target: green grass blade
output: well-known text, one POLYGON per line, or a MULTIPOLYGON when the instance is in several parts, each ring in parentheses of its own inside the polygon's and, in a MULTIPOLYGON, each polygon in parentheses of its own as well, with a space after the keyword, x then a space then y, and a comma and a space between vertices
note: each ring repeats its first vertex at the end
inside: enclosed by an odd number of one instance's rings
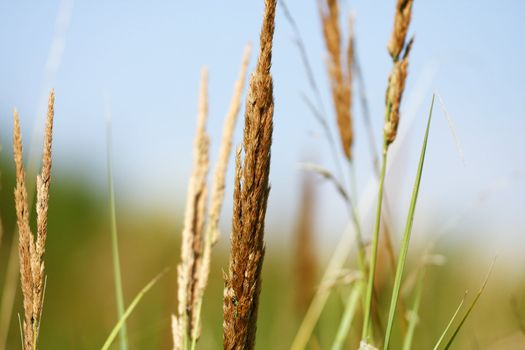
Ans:
POLYGON ((408 250, 413 224, 416 205, 420 186, 426 151, 435 97, 433 95, 430 109, 425 134, 420 156, 418 167, 411 200, 400 252, 396 272, 391 300, 386 333, 385 338, 384 349, 388 350, 392 332, 393 324, 397 308, 397 303, 401 286, 403 274, 407 256, 408 250))
POLYGON ((359 299, 362 293, 363 287, 363 282, 358 282, 354 287, 351 292, 348 299, 343 316, 340 323, 334 342, 332 346, 332 350, 339 350, 343 349, 344 343, 351 326, 354 317, 356 312, 359 299))
POLYGON ((135 297, 131 303, 125 311, 109 335, 101 349, 106 350, 111 346, 117 335, 121 329, 125 324, 126 319, 129 317, 143 297, 159 280, 162 277, 168 272, 168 268, 166 268, 149 282, 135 297))
POLYGON ((415 292, 415 296, 414 303, 409 315, 408 320, 408 327, 403 346, 403 350, 410 350, 411 348, 415 332, 415 329, 419 321, 419 317, 418 315, 421 302, 424 282, 424 278, 426 270, 425 266, 422 266, 419 273, 417 284, 415 292))
POLYGON ((446 334, 450 328, 458 314, 464 303, 467 293, 466 291, 460 303, 456 309, 452 317, 447 325, 445 329, 442 333, 436 344, 433 349, 433 350, 437 350, 443 341, 446 334))
POLYGON ((493 269, 495 261, 495 259, 494 259, 491 265, 483 283, 481 287, 466 312, 459 324, 456 328, 452 336, 446 345, 444 349, 446 350, 449 349, 452 344, 457 336, 460 330, 472 311, 478 301, 486 286, 493 269))
MULTIPOLYGON (((111 230, 112 254, 112 259, 115 281, 115 289, 117 306, 118 318, 122 320, 124 313, 124 300, 122 282, 119 253, 118 242, 114 191, 111 156, 111 125, 108 119, 107 128, 107 162, 108 172, 109 194, 110 208, 111 230)), ((128 350, 127 333, 127 329, 125 323, 120 328, 120 350, 128 350)))
POLYGON ((377 259, 379 236, 380 227, 383 196, 384 181, 386 173, 388 147, 385 139, 383 147, 382 161, 378 194, 378 201, 376 213, 373 238, 372 239, 372 248, 371 252, 367 286, 365 300, 362 337, 362 344, 368 344, 370 340, 371 321, 372 301, 374 289, 375 274, 377 259))

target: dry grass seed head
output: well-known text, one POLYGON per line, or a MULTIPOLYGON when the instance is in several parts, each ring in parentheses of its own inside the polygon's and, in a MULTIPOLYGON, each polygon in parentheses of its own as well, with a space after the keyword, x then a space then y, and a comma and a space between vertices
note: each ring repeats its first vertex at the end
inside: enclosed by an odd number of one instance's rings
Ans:
POLYGON ((225 280, 223 338, 225 349, 253 349, 255 344, 256 325, 259 295, 261 287, 260 275, 264 256, 264 221, 269 190, 268 181, 270 162, 270 151, 273 127, 273 84, 270 71, 276 4, 276 0, 266 0, 264 17, 261 31, 259 55, 256 69, 251 77, 246 106, 243 144, 244 148, 244 160, 241 165, 240 151, 236 155, 236 178, 234 192, 234 210, 232 222, 231 253, 228 273, 225 280))
MULTIPOLYGON (((328 52, 328 70, 331 86, 333 102, 336 114, 337 124, 344 153, 348 160, 352 158, 351 149, 353 141, 353 135, 351 115, 351 59, 347 63, 348 70, 344 71, 342 62, 341 33, 339 22, 339 12, 337 0, 326 0, 326 4, 319 1, 319 11, 320 11, 326 48, 328 52)), ((347 52, 347 59, 352 50, 350 40, 347 52)))
POLYGON ((36 253, 32 262, 33 267, 34 293, 34 310, 37 314, 32 315, 35 319, 39 319, 40 314, 42 310, 42 306, 44 289, 44 262, 43 258, 45 251, 45 245, 47 237, 47 219, 52 160, 51 156, 52 136, 54 112, 54 90, 52 90, 49 97, 43 149, 41 174, 37 178, 37 202, 36 206, 37 220, 37 236, 35 246, 36 253))
POLYGON ((23 164, 23 150, 20 127, 19 116, 15 109, 14 114, 13 148, 16 171, 16 182, 14 194, 15 198, 15 206, 17 217, 17 224, 19 232, 19 251, 21 284, 24 308, 23 335, 25 349, 33 349, 36 345, 43 306, 43 298, 45 285, 44 276, 44 261, 45 245, 47 234, 47 218, 51 169, 51 152, 54 111, 54 90, 51 90, 49 99, 43 150, 41 174, 37 178, 37 201, 36 205, 37 219, 37 225, 36 242, 30 228, 27 190, 25 182, 25 172, 23 164))
POLYGON ((396 62, 402 51, 404 47, 407 33, 411 18, 411 14, 413 2, 413 0, 397 0, 395 15, 394 20, 394 25, 390 40, 387 47, 390 54, 396 62))
POLYGON ((219 237, 218 224, 220 214, 224 197, 226 171, 232 147, 232 139, 241 104, 241 98, 245 80, 251 52, 251 45, 247 45, 244 51, 241 65, 241 69, 238 78, 235 83, 234 91, 227 115, 225 119, 218 160, 214 172, 211 195, 211 200, 209 220, 210 229, 212 234, 212 244, 216 243, 219 237))
POLYGON ((29 216, 27 200, 27 192, 25 184, 25 172, 23 164, 23 151, 18 113, 15 109, 14 114, 14 122, 13 143, 14 157, 16 170, 15 203, 17 218, 17 223, 19 234, 19 254, 20 268, 21 286, 23 297, 24 312, 23 329, 24 349, 31 349, 33 346, 33 336, 32 338, 33 328, 32 319, 34 307, 33 306, 33 285, 32 280, 33 278, 31 260, 34 243, 34 239, 29 227, 29 216))
POLYGON ((389 79, 389 87, 387 93, 387 102, 390 106, 389 116, 385 124, 384 134, 388 144, 392 143, 396 138, 400 117, 400 106, 403 93, 405 88, 405 84, 408 71, 408 59, 413 41, 413 39, 411 39, 406 48, 402 59, 395 62, 389 79))
POLYGON ((209 138, 205 130, 208 111, 207 83, 208 79, 207 69, 203 68, 201 75, 201 83, 197 124, 197 130, 193 147, 193 170, 189 181, 183 230, 182 235, 181 261, 178 267, 178 310, 177 321, 173 324, 173 328, 177 328, 177 334, 173 334, 175 349, 183 349, 183 340, 191 335, 196 325, 195 312, 197 301, 195 294, 197 289, 197 283, 201 260, 204 222, 207 197, 207 177, 209 162, 208 156, 209 144, 209 138))
MULTIPOLYGON (((251 51, 251 45, 247 45, 244 52, 239 76, 235 83, 234 91, 228 112, 225 119, 218 160, 214 172, 211 195, 211 203, 208 220, 203 239, 204 246, 202 251, 202 255, 199 273, 197 277, 195 297, 197 310, 194 314, 194 319, 199 318, 200 308, 208 281, 211 259, 211 253, 213 245, 217 242, 219 235, 218 224, 224 196, 225 182, 225 178, 229 157, 231 151, 233 134, 240 109, 241 99, 245 79, 251 51)), ((197 339, 200 332, 199 327, 201 326, 197 323, 193 329, 193 338, 197 339)))

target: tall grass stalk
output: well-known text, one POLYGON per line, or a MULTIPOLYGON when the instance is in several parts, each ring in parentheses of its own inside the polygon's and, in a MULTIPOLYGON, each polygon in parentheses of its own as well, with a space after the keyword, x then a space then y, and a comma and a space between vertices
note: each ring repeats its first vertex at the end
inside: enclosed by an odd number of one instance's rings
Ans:
POLYGON ((416 205, 418 197, 427 146, 430 127, 435 97, 435 95, 433 95, 428 118, 425 134, 419 161, 415 182, 409 208, 405 230, 402 241, 395 278, 391 300, 386 333, 385 336, 384 349, 388 350, 392 331, 393 323, 397 308, 397 304, 401 287, 403 274, 407 256, 413 224, 416 205))
POLYGON ((370 316, 372 308, 372 301, 374 286, 375 273, 376 267, 378 246, 381 217, 384 183, 386 171, 387 159, 388 151, 387 153, 388 145, 385 139, 382 154, 382 160, 378 194, 378 200, 374 228, 370 261, 368 276, 368 280, 365 299, 364 317, 363 322, 362 341, 368 343, 370 331, 370 316))
POLYGON ((234 190, 231 244, 228 272, 223 275, 225 283, 223 305, 223 345, 225 349, 253 349, 255 345, 258 304, 261 287, 261 275, 265 249, 264 238, 264 223, 269 192, 270 154, 272 140, 274 104, 273 95, 273 79, 271 73, 271 62, 276 9, 276 0, 265 0, 265 9, 261 28, 259 53, 255 71, 251 76, 246 103, 244 132, 243 139, 244 157, 241 161, 241 151, 239 147, 236 158, 236 170, 234 190))
MULTIPOLYGON (((115 292, 117 307, 117 313, 119 320, 124 318, 124 314, 125 311, 120 262, 118 242, 117 227, 115 201, 112 167, 112 156, 111 133, 111 122, 108 115, 107 128, 107 159, 108 177, 110 209, 111 232, 112 258, 115 286, 115 292)), ((119 334, 120 342, 120 350, 128 350, 127 331, 126 323, 124 319, 120 328, 119 334)))
POLYGON ((392 59, 393 64, 391 72, 388 79, 388 83, 386 93, 385 116, 385 123, 383 136, 382 159, 376 216, 373 237, 367 288, 364 320, 363 325, 362 344, 368 344, 370 336, 370 314, 372 310, 372 298, 374 287, 374 283, 376 268, 383 199, 383 193, 387 162, 388 150, 390 144, 396 139, 398 127, 400 119, 400 106, 407 76, 408 58, 413 41, 413 38, 406 44, 406 38, 408 27, 410 23, 411 11, 413 0, 397 0, 396 9, 394 19, 394 28, 388 46, 388 50, 392 59))

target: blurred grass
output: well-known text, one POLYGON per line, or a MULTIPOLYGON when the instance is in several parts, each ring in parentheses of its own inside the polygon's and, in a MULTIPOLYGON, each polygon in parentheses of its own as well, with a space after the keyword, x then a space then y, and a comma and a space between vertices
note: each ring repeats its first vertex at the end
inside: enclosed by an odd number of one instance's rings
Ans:
MULTIPOLYGON (((80 179, 54 173, 50 199, 48 247, 46 253, 47 287, 40 339, 41 349, 99 349, 117 321, 111 255, 110 220, 108 214, 107 193, 92 188, 80 179)), ((176 266, 179 257, 180 223, 153 213, 137 213, 129 209, 121 209, 117 214, 125 305, 156 275, 166 267, 172 268, 145 296, 128 321, 129 343, 131 349, 171 349, 170 315, 176 308, 176 266)), ((466 289, 476 291, 486 272, 486 268, 492 257, 480 258, 471 246, 450 246, 443 242, 435 251, 447 255, 448 263, 442 267, 428 267, 421 299, 420 322, 417 326, 413 343, 413 349, 432 348, 466 289)), ((497 265, 485 292, 457 339, 456 349, 517 349, 524 348, 525 336, 521 331, 518 319, 525 314, 525 272, 519 274, 519 280, 506 273, 506 268, 497 265), (516 299, 514 306, 510 303, 513 295, 516 299)), ((257 349, 288 349, 302 318, 294 307, 294 271, 291 250, 292 242, 281 241, 267 241, 267 251, 263 273, 263 285, 259 313, 257 349)), ((222 349, 222 270, 227 269, 227 233, 223 232, 223 241, 213 255, 209 288, 204 299, 202 338, 197 347, 201 349, 222 349)), ((2 151, 0 162, 1 175, 0 210, 5 230, 5 236, 0 249, 0 289, 4 282, 6 262, 15 222, 12 190, 14 185, 12 160, 2 151)), ((331 295, 314 334, 322 349, 331 347, 350 291, 349 286, 341 286, 331 295)), ((19 349, 19 337, 16 313, 22 311, 22 302, 18 289, 8 340, 7 349, 19 349)), ((379 283, 382 309, 387 310, 391 288, 386 277, 384 283, 379 283)), ((354 323, 344 348, 356 348, 361 329, 354 323)), ((407 276, 412 272, 421 252, 414 245, 408 257, 407 276)), ((398 328, 393 328, 393 344, 401 344, 398 328)), ((468 305, 475 293, 471 292, 466 301, 468 305)), ((358 309, 356 317, 362 317, 362 311, 358 309)), ((400 296, 409 300, 410 294, 400 296)), ((292 237, 283 232, 282 237, 292 237)))

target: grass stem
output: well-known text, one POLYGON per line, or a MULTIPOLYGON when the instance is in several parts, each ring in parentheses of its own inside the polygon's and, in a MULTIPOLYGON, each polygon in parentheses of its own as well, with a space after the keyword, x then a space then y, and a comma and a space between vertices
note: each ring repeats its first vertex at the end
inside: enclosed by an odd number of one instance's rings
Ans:
POLYGON ((371 253, 367 287, 365 301, 364 315, 362 337, 362 341, 368 343, 369 339, 371 325, 371 321, 370 317, 372 308, 372 299, 373 295, 375 274, 377 259, 379 235, 380 229, 383 194, 387 162, 387 154, 388 146, 386 140, 385 140, 383 145, 382 160, 378 194, 378 199, 374 230, 372 241, 372 249, 371 253))
MULTIPOLYGON (((109 193, 110 209, 111 231, 112 253, 112 259, 115 281, 115 288, 117 307, 118 318, 121 319, 124 317, 124 301, 120 263, 118 243, 117 228, 115 203, 115 199, 111 157, 111 126, 110 121, 108 121, 107 128, 107 159, 108 175, 109 193)), ((124 320, 119 332, 120 342, 120 350, 128 350, 127 333, 127 328, 124 320)))

